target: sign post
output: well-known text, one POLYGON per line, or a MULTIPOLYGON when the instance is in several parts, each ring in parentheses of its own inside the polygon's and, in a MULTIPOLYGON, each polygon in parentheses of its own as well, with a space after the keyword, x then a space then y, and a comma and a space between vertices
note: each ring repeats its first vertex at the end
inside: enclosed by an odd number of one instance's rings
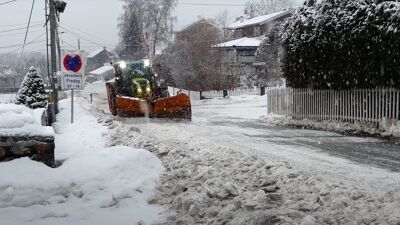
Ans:
POLYGON ((83 89, 84 79, 84 63, 79 51, 75 51, 77 52, 70 52, 65 54, 63 58, 62 79, 62 89, 65 90, 71 90, 71 123, 75 122, 74 121, 74 90, 79 90, 83 89))

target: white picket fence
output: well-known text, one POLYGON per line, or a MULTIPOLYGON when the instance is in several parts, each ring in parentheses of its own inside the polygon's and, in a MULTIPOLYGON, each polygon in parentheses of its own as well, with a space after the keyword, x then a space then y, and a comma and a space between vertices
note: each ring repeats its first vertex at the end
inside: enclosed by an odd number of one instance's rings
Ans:
POLYGON ((267 97, 268 113, 290 116, 297 119, 308 119, 321 121, 324 120, 337 120, 350 122, 359 121, 374 123, 379 123, 383 118, 390 119, 394 119, 398 120, 400 116, 400 90, 389 88, 363 89, 339 91, 329 90, 295 89, 288 88, 275 87, 266 89, 267 97))
POLYGON ((200 92, 187 90, 183 89, 181 89, 173 87, 168 87, 168 91, 171 96, 175 96, 176 95, 180 92, 187 94, 190 98, 192 100, 200 100, 200 92))

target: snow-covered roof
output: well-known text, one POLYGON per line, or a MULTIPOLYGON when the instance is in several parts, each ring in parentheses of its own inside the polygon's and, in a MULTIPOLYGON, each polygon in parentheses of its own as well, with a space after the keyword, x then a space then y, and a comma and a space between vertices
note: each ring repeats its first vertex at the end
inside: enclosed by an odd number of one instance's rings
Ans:
POLYGON ((104 48, 100 48, 90 53, 87 57, 87 58, 91 58, 95 57, 102 52, 105 51, 110 52, 108 53, 112 54, 108 49, 104 48))
POLYGON ((215 45, 212 47, 222 48, 241 47, 258 47, 261 43, 264 37, 260 37, 252 38, 251 38, 246 37, 242 38, 230 41, 215 45))
POLYGON ((99 68, 93 71, 89 72, 89 74, 95 75, 99 75, 99 76, 112 71, 114 70, 114 67, 110 65, 106 65, 104 66, 99 68))
POLYGON ((257 25, 261 25, 270 22, 283 16, 285 16, 291 13, 291 11, 285 10, 286 11, 281 11, 269 14, 256 17, 253 18, 248 20, 242 21, 238 21, 227 27, 230 29, 235 29, 242 28, 248 26, 257 25))
POLYGON ((210 24, 210 25, 215 27, 216 29, 220 29, 219 25, 212 20, 210 19, 202 19, 200 20, 195 22, 187 25, 182 28, 178 31, 175 31, 175 33, 181 33, 186 31, 199 24, 206 23, 210 24))
POLYGON ((6 137, 15 136, 27 136, 52 137, 55 135, 52 127, 45 127, 41 125, 40 119, 44 109, 37 109, 33 110, 21 105, 9 104, 0 104, 0 118, 8 118, 0 120, 0 136, 6 137))

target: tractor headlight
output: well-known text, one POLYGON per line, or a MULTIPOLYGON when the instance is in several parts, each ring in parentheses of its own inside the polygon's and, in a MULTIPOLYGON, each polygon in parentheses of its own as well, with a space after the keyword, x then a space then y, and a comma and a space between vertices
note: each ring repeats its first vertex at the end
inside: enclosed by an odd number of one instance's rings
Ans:
POLYGON ((142 88, 139 88, 138 91, 138 93, 142 93, 143 92, 142 88))
POLYGON ((147 67, 151 67, 151 60, 147 59, 145 60, 144 61, 144 67, 149 68, 147 67))
POLYGON ((122 70, 123 68, 123 70, 127 68, 127 66, 126 62, 122 61, 119 65, 122 70))
POLYGON ((149 87, 146 88, 146 93, 150 93, 151 92, 151 88, 149 87))

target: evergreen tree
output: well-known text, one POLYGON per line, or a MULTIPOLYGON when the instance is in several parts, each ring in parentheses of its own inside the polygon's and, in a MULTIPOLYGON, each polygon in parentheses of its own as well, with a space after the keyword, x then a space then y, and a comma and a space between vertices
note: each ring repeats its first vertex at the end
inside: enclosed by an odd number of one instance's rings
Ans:
POLYGON ((142 24, 144 14, 143 9, 144 9, 144 5, 142 1, 127 1, 124 7, 124 13, 120 16, 119 20, 120 36, 120 43, 117 49, 119 56, 124 59, 131 60, 135 60, 142 59, 146 56, 148 51, 148 47, 146 47, 144 36, 143 23, 142 24))
POLYGON ((281 24, 277 23, 271 30, 268 36, 262 42, 258 48, 256 54, 256 62, 260 62, 264 64, 259 66, 258 67, 258 78, 267 84, 273 86, 278 85, 282 85, 283 76, 282 69, 282 58, 283 54, 282 41, 280 34, 281 24))
POLYGON ((302 7, 297 10, 284 26, 283 39, 283 45, 286 54, 283 60, 283 71, 290 87, 310 87, 324 89, 331 88, 338 89, 361 88, 370 88, 382 86, 400 87, 400 52, 396 50, 400 48, 400 5, 394 1, 356 0, 324 0, 320 1, 310 1, 302 7))
POLYGON ((43 81, 39 75, 34 67, 30 67, 29 71, 26 75, 23 81, 17 94, 16 103, 17 104, 24 105, 28 107, 33 109, 46 107, 47 103, 47 94, 46 94, 44 85, 43 81))

